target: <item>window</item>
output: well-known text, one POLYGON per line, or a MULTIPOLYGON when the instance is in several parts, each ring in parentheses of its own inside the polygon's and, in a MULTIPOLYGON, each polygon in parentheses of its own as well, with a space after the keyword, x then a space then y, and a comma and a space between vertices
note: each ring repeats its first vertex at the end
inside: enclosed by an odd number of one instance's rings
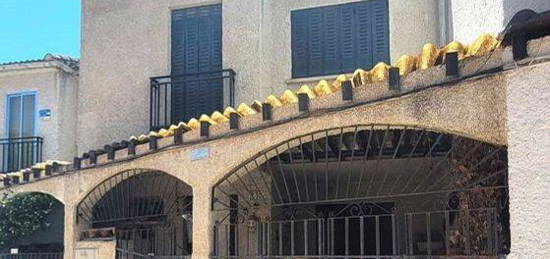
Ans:
POLYGON ((7 138, 17 138, 33 136, 35 135, 35 131, 36 99, 36 93, 33 92, 14 94, 7 95, 7 138))
POLYGON ((378 62, 389 62, 389 14, 387 0, 370 0, 347 4, 292 11, 291 15, 292 59, 292 78, 327 75, 353 72, 357 68, 370 68, 378 62))

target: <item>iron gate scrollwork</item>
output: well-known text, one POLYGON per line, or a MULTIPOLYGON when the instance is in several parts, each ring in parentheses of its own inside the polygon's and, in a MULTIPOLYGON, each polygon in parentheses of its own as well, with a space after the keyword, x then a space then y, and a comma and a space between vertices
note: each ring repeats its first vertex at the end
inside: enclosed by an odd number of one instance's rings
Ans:
POLYGON ((495 258, 509 253, 509 226, 506 148, 455 135, 412 127, 381 125, 361 125, 321 131, 291 139, 262 152, 229 174, 214 186, 212 205, 216 222, 213 230, 214 242, 213 258, 452 258, 462 256, 472 258, 495 258))
POLYGON ((160 171, 130 170, 118 174, 106 180, 93 189, 78 206, 78 222, 83 231, 81 239, 91 239, 104 238, 100 233, 105 229, 113 229, 117 243, 117 258, 185 258, 191 254, 192 244, 192 191, 191 187, 178 179, 160 171))

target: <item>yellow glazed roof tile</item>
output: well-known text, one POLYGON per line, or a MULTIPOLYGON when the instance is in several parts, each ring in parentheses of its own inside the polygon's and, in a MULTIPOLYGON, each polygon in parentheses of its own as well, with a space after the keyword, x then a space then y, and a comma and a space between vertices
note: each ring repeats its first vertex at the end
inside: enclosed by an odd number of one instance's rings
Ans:
POLYGON ((212 119, 207 115, 203 114, 199 119, 199 122, 207 122, 212 125, 216 125, 218 123, 212 119))
POLYGON ((224 116, 221 112, 217 111, 216 111, 210 116, 212 120, 213 120, 217 123, 221 123, 229 121, 228 117, 224 116))
MULTIPOLYGON (((471 45, 467 46, 457 41, 451 42, 441 48, 437 48, 434 44, 430 43, 425 44, 418 56, 406 55, 401 56, 396 62, 394 66, 398 68, 401 76, 405 76, 418 69, 423 70, 444 62, 445 53, 457 52, 459 60, 467 58, 471 56, 482 55, 492 51, 500 45, 500 40, 489 34, 481 34, 471 45)), ((147 141, 150 136, 168 137, 173 135, 176 129, 180 128, 187 131, 199 128, 201 120, 213 124, 227 122, 232 113, 236 113, 243 117, 261 112, 262 108, 262 103, 258 101, 254 101, 250 106, 245 103, 240 104, 237 109, 228 106, 222 113, 218 111, 214 111, 210 117, 207 115, 202 115, 199 120, 195 118, 190 119, 188 123, 182 122, 176 125, 172 125, 167 129, 162 129, 157 132, 151 132, 147 135, 142 135, 138 137, 132 136, 129 140, 147 141)), ((298 102, 298 98, 296 94, 305 93, 312 99, 318 96, 334 94, 342 85, 342 82, 348 80, 347 75, 338 75, 330 85, 327 80, 321 80, 312 88, 306 85, 301 86, 296 92, 289 89, 285 90, 279 99, 274 95, 269 95, 264 102, 275 108, 288 104, 294 104, 298 102)), ((379 63, 369 70, 365 70, 361 68, 356 69, 350 79, 353 87, 358 87, 373 82, 379 82, 388 80, 390 65, 383 63, 379 63)))
POLYGON ((274 95, 270 95, 266 98, 265 102, 269 104, 273 107, 281 107, 283 105, 279 99, 275 96, 274 95))
MULTIPOLYGON (((308 85, 304 85, 298 89, 297 94, 307 94, 310 99, 312 99, 316 98, 316 94, 308 85)), ((327 86, 328 88, 328 84, 327 82, 327 86)), ((322 94, 317 94, 320 95, 322 94)))
POLYGON ((298 103, 298 98, 294 92, 290 90, 285 90, 282 95, 281 94, 280 100, 283 105, 288 104, 298 103))
POLYGON ((191 129, 198 129, 200 127, 200 123, 197 119, 193 118, 192 119, 191 118, 187 124, 191 129))
POLYGON ((247 116, 252 115, 257 113, 257 112, 245 103, 241 103, 238 108, 237 111, 237 112, 243 116, 247 116))

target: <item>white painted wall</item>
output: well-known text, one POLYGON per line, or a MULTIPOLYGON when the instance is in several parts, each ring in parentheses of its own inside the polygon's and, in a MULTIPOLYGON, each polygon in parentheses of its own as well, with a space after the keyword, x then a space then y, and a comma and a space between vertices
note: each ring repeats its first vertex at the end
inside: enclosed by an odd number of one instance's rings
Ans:
POLYGON ((482 33, 489 33, 496 35, 503 31, 510 20, 518 11, 525 9, 531 9, 537 12, 541 12, 550 10, 550 1, 546 0, 452 0, 452 12, 454 33, 454 39, 465 43, 469 43, 482 33))
POLYGON ((508 75, 507 101, 508 121, 508 151, 511 228, 511 243, 512 253, 509 258, 547 258, 550 251, 550 205, 548 194, 550 190, 550 101, 550 77, 548 77, 550 70, 548 65, 542 64, 515 70, 508 75))

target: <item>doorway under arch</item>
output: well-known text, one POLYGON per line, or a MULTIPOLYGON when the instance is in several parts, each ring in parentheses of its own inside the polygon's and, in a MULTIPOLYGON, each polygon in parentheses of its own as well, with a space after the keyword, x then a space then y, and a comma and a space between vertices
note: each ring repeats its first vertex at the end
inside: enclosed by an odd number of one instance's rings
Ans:
POLYGON ((509 252, 509 226, 506 147, 496 146, 460 136, 419 128, 389 125, 360 125, 326 130, 294 138, 262 152, 239 167, 218 182, 213 189, 213 207, 215 217, 213 258, 318 258, 423 258, 427 257, 450 258, 465 256, 495 257, 509 252))
POLYGON ((116 237, 117 245, 117 258, 143 257, 154 258, 186 258, 191 255, 192 247, 192 187, 175 177, 160 171, 136 169, 122 172, 109 178, 94 188, 78 205, 78 221, 81 231, 81 240, 93 240, 116 237))

